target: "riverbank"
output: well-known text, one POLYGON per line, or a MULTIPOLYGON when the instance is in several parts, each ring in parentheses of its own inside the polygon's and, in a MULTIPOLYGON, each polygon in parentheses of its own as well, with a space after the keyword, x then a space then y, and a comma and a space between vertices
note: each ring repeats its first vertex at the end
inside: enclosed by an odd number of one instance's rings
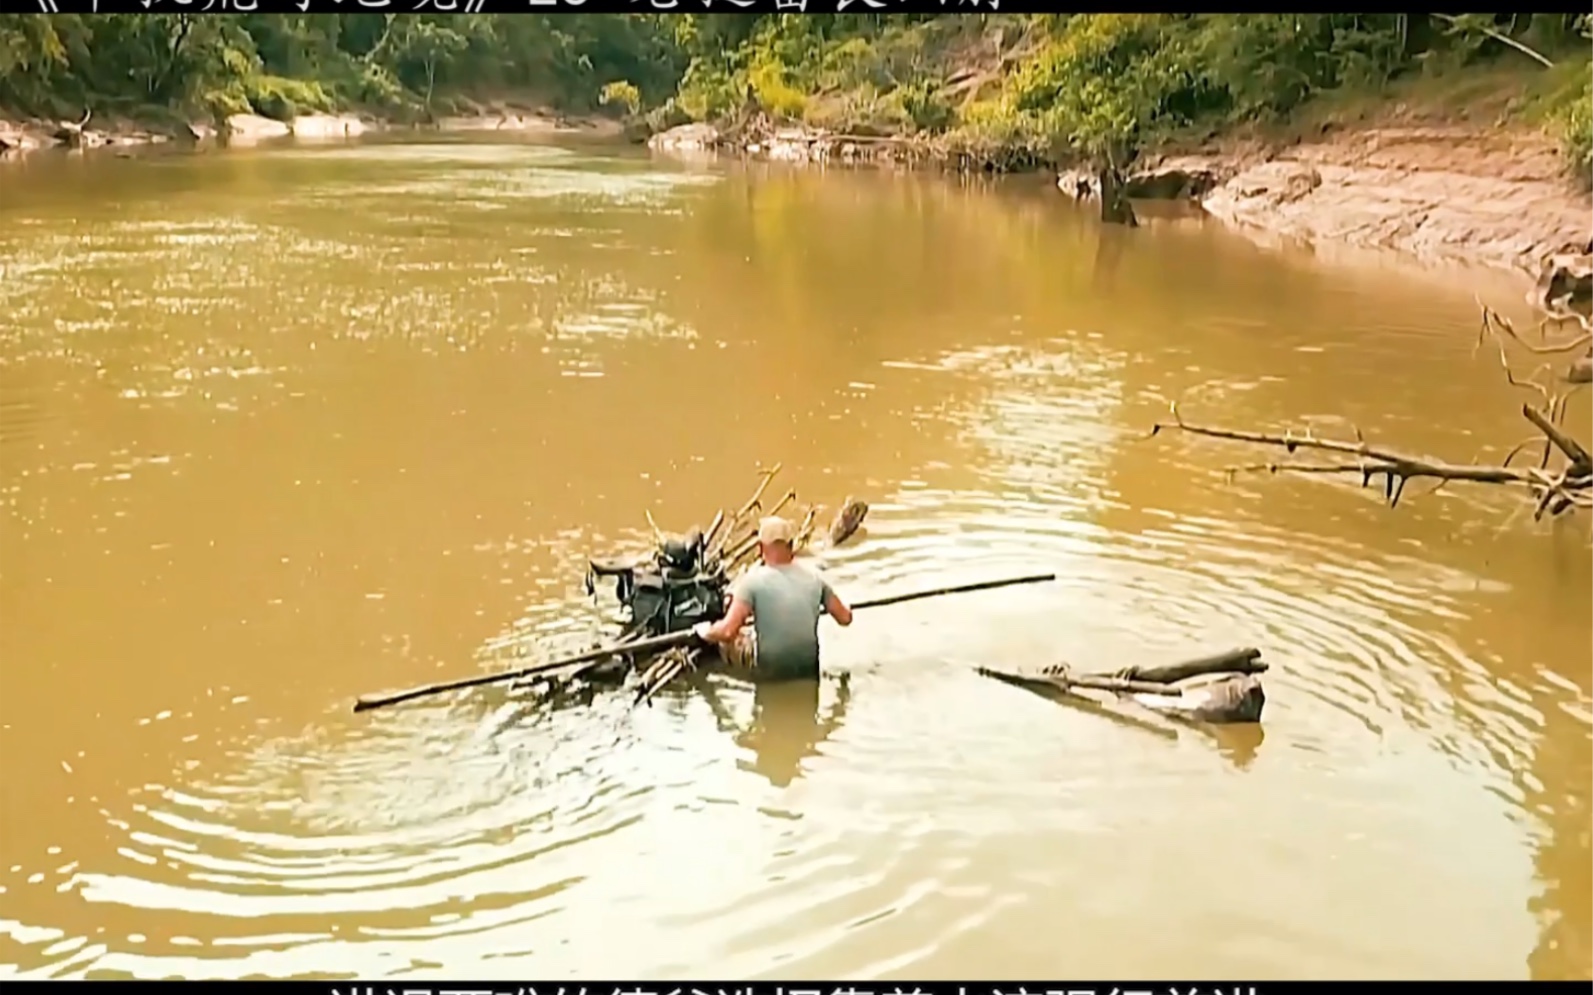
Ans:
POLYGON ((93 149, 179 142, 198 144, 221 143, 243 145, 289 137, 307 139, 356 137, 375 132, 428 130, 439 131, 495 131, 550 134, 580 134, 596 137, 620 137, 623 127, 614 120, 598 116, 571 117, 546 110, 505 105, 483 106, 474 113, 440 117, 423 124, 401 123, 362 113, 312 113, 281 120, 254 114, 234 114, 222 120, 221 125, 174 116, 157 119, 87 117, 78 123, 0 114, 0 156, 63 148, 93 149))
MULTIPOLYGON (((1348 128, 1282 147, 1235 144, 1149 161, 1130 177, 1130 195, 1193 197, 1208 214, 1239 229, 1256 229, 1310 243, 1330 241, 1392 249, 1425 259, 1475 263, 1538 274, 1548 261, 1593 253, 1593 199, 1567 178, 1559 149, 1548 138, 1526 129, 1481 128, 1463 124, 1380 123, 1348 128)), ((1065 192, 1078 190, 1078 178, 1065 175, 1058 182, 1065 192)))

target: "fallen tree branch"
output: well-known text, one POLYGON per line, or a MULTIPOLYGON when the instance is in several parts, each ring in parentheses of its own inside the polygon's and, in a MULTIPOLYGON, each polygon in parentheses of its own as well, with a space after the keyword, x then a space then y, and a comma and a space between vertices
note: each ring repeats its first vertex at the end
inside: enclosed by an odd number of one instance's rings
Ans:
MULTIPOLYGON (((710 556, 714 556, 727 547, 736 531, 750 514, 761 507, 762 498, 770 483, 782 468, 782 464, 778 463, 766 470, 760 471, 760 482, 747 502, 732 515, 724 530, 725 541, 716 546, 710 546, 707 551, 710 556)), ((789 493, 787 499, 794 499, 794 491, 789 493)))
POLYGON ((1541 412, 1523 403, 1522 414, 1539 429, 1550 442, 1564 454, 1570 463, 1569 471, 1577 476, 1584 476, 1593 471, 1593 457, 1586 448, 1568 435, 1541 412))
MULTIPOLYGON (((1173 422, 1154 424, 1151 437, 1167 428, 1206 437, 1281 447, 1291 453, 1301 450, 1339 454, 1354 458, 1326 463, 1274 462, 1229 467, 1228 474, 1262 470, 1273 473, 1360 474, 1363 488, 1380 476, 1383 480, 1385 497, 1391 507, 1396 507, 1409 480, 1427 478, 1436 480, 1525 486, 1535 502, 1540 516, 1546 509, 1557 514, 1569 508, 1586 506, 1589 477, 1574 455, 1565 471, 1555 476, 1539 468, 1518 468, 1507 465, 1457 464, 1368 444, 1358 431, 1356 441, 1319 438, 1312 434, 1274 433, 1224 428, 1185 422, 1175 402, 1170 406, 1173 422)), ((1572 447, 1568 453, 1585 451, 1560 431, 1548 437, 1558 447, 1562 441, 1572 447)))
POLYGON ((1116 671, 1112 676, 1128 680, 1167 684, 1181 682, 1197 677, 1223 673, 1252 674, 1266 672, 1270 666, 1260 659, 1261 650, 1251 647, 1245 647, 1206 657, 1176 663, 1150 666, 1133 665, 1116 671))
POLYGON ((1475 351, 1491 336, 1497 348, 1500 366, 1509 385, 1536 391, 1544 401, 1541 409, 1524 403, 1520 413, 1538 432, 1514 446, 1500 464, 1455 463, 1372 445, 1357 428, 1354 441, 1319 438, 1310 432, 1269 433, 1186 423, 1175 402, 1170 406, 1173 422, 1153 425, 1152 437, 1166 427, 1206 437, 1281 447, 1292 455, 1302 450, 1347 457, 1328 461, 1272 461, 1231 466, 1225 471, 1230 478, 1242 472, 1360 475, 1363 488, 1381 476, 1388 506, 1396 507, 1409 481, 1421 478, 1437 480, 1433 493, 1453 481, 1522 486, 1531 498, 1535 519, 1593 505, 1593 453, 1561 427, 1569 396, 1593 377, 1593 323, 1576 312, 1560 307, 1539 324, 1540 345, 1527 342, 1507 319, 1478 299, 1481 321, 1475 351), (1540 356, 1588 348, 1589 353, 1555 378, 1572 386, 1560 392, 1532 378, 1519 379, 1510 367, 1506 339, 1540 356), (1583 332, 1566 341, 1548 342, 1548 325, 1575 321, 1583 332), (1516 456, 1536 445, 1540 454, 1537 466, 1513 466, 1516 456), (1566 465, 1555 471, 1548 466, 1553 452, 1563 455, 1566 465))

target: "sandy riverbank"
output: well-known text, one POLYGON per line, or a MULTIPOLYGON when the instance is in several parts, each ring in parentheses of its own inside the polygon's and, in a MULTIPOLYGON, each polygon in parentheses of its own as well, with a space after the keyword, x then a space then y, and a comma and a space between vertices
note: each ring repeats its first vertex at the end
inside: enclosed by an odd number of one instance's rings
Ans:
POLYGON ((282 121, 251 114, 234 115, 226 119, 221 129, 210 123, 177 119, 156 123, 126 119, 88 120, 80 123, 0 117, 0 154, 19 154, 55 148, 86 149, 133 146, 168 142, 246 144, 282 138, 321 139, 354 137, 374 132, 427 130, 442 131, 494 131, 555 134, 581 134, 599 137, 617 137, 621 132, 620 123, 604 118, 568 118, 547 112, 505 108, 484 108, 480 114, 443 117, 422 125, 397 124, 366 115, 348 114, 309 114, 282 121))
POLYGON ((1239 228, 1255 228, 1309 242, 1334 241, 1396 250, 1431 259, 1470 262, 1537 273, 1545 259, 1564 254, 1587 254, 1593 235, 1593 200, 1567 180, 1558 148, 1534 132, 1452 126, 1355 127, 1276 151, 1231 151, 1153 163, 1145 173, 1173 170, 1202 178, 1192 191, 1209 214, 1239 228))

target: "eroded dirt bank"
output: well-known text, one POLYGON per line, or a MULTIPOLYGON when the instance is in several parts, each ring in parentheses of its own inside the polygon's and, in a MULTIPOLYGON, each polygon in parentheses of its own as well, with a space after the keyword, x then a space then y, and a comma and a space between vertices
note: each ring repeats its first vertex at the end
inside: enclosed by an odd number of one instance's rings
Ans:
POLYGON ((1228 222, 1258 226, 1310 240, 1335 239, 1402 250, 1416 255, 1455 258, 1535 271, 1546 257, 1567 252, 1586 253, 1593 234, 1593 198, 1576 190, 1566 177, 1559 149, 1541 136, 1499 130, 1488 132, 1453 126, 1407 126, 1348 131, 1300 145, 1264 161, 1229 162, 1235 173, 1201 199, 1206 211, 1228 222))
MULTIPOLYGON (((1547 264, 1576 266, 1565 257, 1587 257, 1593 237, 1593 199, 1568 180, 1559 151, 1548 139, 1529 132, 1445 125, 1392 125, 1336 131, 1282 150, 1234 148, 1149 162, 1132 177, 1131 194, 1142 196, 1194 196, 1212 216, 1242 229, 1252 228, 1312 242, 1335 241, 1400 250, 1420 257, 1472 262, 1525 271, 1536 278, 1547 264)), ((1081 193, 1080 178, 1064 174, 1058 184, 1065 193, 1081 193)))

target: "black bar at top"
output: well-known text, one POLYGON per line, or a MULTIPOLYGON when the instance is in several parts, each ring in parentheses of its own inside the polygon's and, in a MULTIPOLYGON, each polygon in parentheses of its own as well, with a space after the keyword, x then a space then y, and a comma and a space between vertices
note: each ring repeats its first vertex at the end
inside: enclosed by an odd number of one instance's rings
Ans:
MULTIPOLYGON (((363 11, 434 14, 518 13, 638 13, 661 12, 686 13, 996 13, 1053 13, 1056 0, 9 0, 5 8, 12 12, 35 11, 48 14, 131 13, 353 13, 363 11)), ((1246 4, 1227 3, 1223 12, 1252 12, 1246 4)), ((1257 5, 1253 12, 1265 12, 1271 9, 1257 5)))
MULTIPOLYGON (((122 981, 118 990, 165 991, 174 983, 193 991, 205 986, 262 995, 435 995, 1321 995, 1347 987, 1391 986, 1407 993, 1464 990, 1560 995, 1574 990, 1585 995, 1589 988, 1588 982, 1465 981, 1339 982, 1164 981, 1160 982, 1107 981, 855 982, 823 981, 801 982, 683 981, 508 981, 484 982, 397 979, 376 981, 122 981)), ((4 986, 7 994, 28 991, 42 993, 57 989, 62 984, 92 984, 73 981, 7 981, 4 986)))

